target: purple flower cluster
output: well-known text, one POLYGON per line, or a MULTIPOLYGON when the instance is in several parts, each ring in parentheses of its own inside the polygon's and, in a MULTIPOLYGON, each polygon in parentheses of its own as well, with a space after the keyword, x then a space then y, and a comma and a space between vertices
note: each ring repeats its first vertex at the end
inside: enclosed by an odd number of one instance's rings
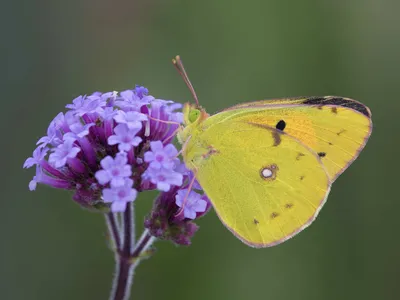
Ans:
POLYGON ((184 166, 178 158, 178 151, 172 143, 178 128, 183 119, 182 113, 178 111, 182 106, 172 101, 157 99, 149 95, 147 89, 138 85, 134 90, 127 90, 122 92, 94 93, 89 96, 80 96, 74 99, 72 104, 66 106, 69 110, 65 113, 59 113, 49 125, 46 136, 40 138, 32 156, 25 161, 24 168, 36 167, 36 174, 29 184, 30 190, 35 190, 38 183, 57 188, 74 190, 73 199, 84 207, 115 212, 125 211, 127 203, 134 201, 139 192, 156 189, 162 191, 155 202, 153 210, 146 222, 146 226, 156 236, 174 241, 179 244, 188 244, 196 226, 190 221, 206 213, 210 206, 208 198, 194 191, 188 192, 188 186, 193 176, 184 166))

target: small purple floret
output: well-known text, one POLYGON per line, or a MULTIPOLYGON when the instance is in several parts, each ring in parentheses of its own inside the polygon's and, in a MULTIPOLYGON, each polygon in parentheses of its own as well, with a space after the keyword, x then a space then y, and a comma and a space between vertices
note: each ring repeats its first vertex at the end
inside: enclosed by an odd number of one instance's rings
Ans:
POLYGON ((118 147, 119 151, 125 151, 127 152, 131 150, 133 146, 138 146, 139 144, 142 140, 143 139, 135 135, 141 130, 139 128, 133 129, 129 129, 127 125, 125 124, 118 124, 114 129, 114 131, 115 135, 111 135, 108 139, 108 144, 110 145, 114 145, 118 144, 118 147))
POLYGON ((136 85, 135 90, 136 95, 140 98, 144 98, 143 97, 148 95, 148 89, 142 86, 140 86, 136 85))
POLYGON ((192 219, 192 220, 196 218, 197 214, 197 213, 201 213, 206 211, 207 207, 207 201, 203 200, 202 198, 203 196, 191 190, 189 194, 188 193, 188 189, 182 189, 180 190, 179 190, 176 196, 176 205, 182 208, 183 207, 184 218, 192 219))
POLYGON ((96 124, 92 123, 91 123, 83 125, 79 121, 69 125, 71 132, 69 132, 64 135, 64 139, 69 139, 78 140, 88 135, 90 127, 94 126, 96 124))
POLYGON ((125 112, 121 110, 119 110, 117 114, 114 117, 114 119, 117 123, 122 124, 126 124, 127 126, 130 130, 135 129, 141 129, 142 127, 142 121, 147 121, 148 119, 146 115, 135 111, 131 111, 125 112))
POLYGON ((105 203, 111 203, 111 211, 116 212, 120 212, 125 211, 127 203, 135 200, 137 195, 137 191, 132 188, 133 180, 129 179, 124 179, 124 182, 122 186, 104 189, 103 192, 103 199, 105 203))
POLYGON ((63 134, 62 131, 62 127, 65 123, 65 118, 63 113, 61 112, 52 120, 47 130, 47 136, 42 137, 37 143, 37 145, 41 144, 42 148, 48 145, 57 146, 62 143, 62 138, 63 134))
POLYGON ((128 111, 130 111, 129 110, 140 111, 141 107, 150 103, 151 99, 152 98, 146 99, 149 97, 145 97, 141 98, 137 96, 135 92, 131 90, 128 90, 120 92, 120 96, 123 98, 115 101, 116 105, 128 111))
POLYGON ((150 142, 151 151, 146 152, 144 155, 144 162, 150 163, 150 167, 158 170, 162 168, 168 169, 172 169, 176 164, 176 160, 178 152, 173 144, 168 144, 164 147, 163 143, 160 141, 150 142))
POLYGON ((105 157, 100 163, 103 169, 96 172, 95 176, 99 183, 103 185, 110 182, 112 187, 116 187, 124 185, 126 178, 131 176, 132 172, 131 167, 132 166, 127 164, 128 161, 126 153, 117 153, 115 160, 110 156, 105 157))
POLYGON ((89 97, 83 96, 79 96, 73 100, 73 104, 70 104, 66 105, 66 108, 71 109, 69 110, 73 111, 74 115, 80 116, 80 117, 88 113, 93 113, 97 111, 100 106, 99 100, 98 97, 94 96, 87 98, 89 97))
POLYGON ((64 141, 64 143, 54 148, 54 152, 49 156, 49 163, 56 168, 59 168, 65 166, 67 159, 71 158, 75 158, 77 155, 81 150, 80 148, 75 146, 73 141, 72 139, 68 139, 64 141))
POLYGON ((116 114, 117 114, 119 110, 115 110, 114 107, 105 107, 100 110, 99 111, 99 115, 105 120, 112 120, 116 114))
POLYGON ((47 154, 50 148, 39 146, 34 150, 33 155, 33 156, 28 158, 25 162, 23 166, 23 168, 30 168, 35 165, 39 165, 42 160, 44 159, 47 154))
POLYGON ((182 184, 183 178, 182 174, 171 170, 163 169, 157 170, 157 169, 150 168, 149 167, 143 176, 145 180, 146 179, 148 178, 153 184, 155 184, 158 190, 166 192, 169 191, 172 185, 177 186, 183 185, 182 184))

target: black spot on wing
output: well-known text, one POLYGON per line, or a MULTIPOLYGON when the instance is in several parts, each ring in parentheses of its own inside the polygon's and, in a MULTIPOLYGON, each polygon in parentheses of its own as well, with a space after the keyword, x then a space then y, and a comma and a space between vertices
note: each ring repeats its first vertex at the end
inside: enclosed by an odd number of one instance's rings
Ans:
POLYGON ((368 108, 364 105, 351 99, 347 99, 339 97, 311 97, 309 98, 303 102, 303 104, 312 105, 317 105, 321 106, 328 105, 335 105, 350 108, 359 112, 363 114, 368 117, 371 117, 371 114, 368 108))
POLYGON ((278 129, 282 131, 284 130, 286 126, 286 122, 284 120, 280 120, 276 125, 276 129, 278 129))
POLYGON ((325 157, 326 155, 326 153, 324 152, 318 152, 318 156, 321 157, 325 157))

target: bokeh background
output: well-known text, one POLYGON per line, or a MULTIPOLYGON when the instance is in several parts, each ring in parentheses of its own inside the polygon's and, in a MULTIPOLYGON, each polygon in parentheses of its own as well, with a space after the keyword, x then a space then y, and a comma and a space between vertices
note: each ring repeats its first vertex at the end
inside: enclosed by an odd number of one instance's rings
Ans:
MULTIPOLYGON (((260 1, 206 0, 198 1, 168 0, 114 1, 98 0, 40 1, 1 1, 1 55, 1 141, 0 300, 107 299, 113 270, 113 257, 106 245, 103 216, 84 211, 71 201, 69 193, 40 186, 35 193, 28 192, 28 184, 35 171, 21 169, 25 158, 31 155, 36 140, 44 134, 51 119, 78 95, 98 91, 123 90, 141 84, 148 87, 153 96, 183 102, 191 100, 189 92, 171 64, 171 58, 180 53, 202 104, 212 113, 239 102, 286 96, 317 95, 341 95, 357 99, 368 105, 373 112, 374 130, 370 141, 358 160, 334 184, 329 200, 315 223, 300 235, 277 247, 258 250, 245 246, 226 230, 213 212, 199 221, 201 228, 190 247, 178 247, 166 242, 157 242, 157 253, 138 267, 131 299, 333 299, 400 299, 400 210, 399 183, 400 43, 399 0, 342 0, 296 1, 266 0, 260 1)), ((137 214, 140 221, 148 211, 154 194, 145 194, 137 202, 137 214)))

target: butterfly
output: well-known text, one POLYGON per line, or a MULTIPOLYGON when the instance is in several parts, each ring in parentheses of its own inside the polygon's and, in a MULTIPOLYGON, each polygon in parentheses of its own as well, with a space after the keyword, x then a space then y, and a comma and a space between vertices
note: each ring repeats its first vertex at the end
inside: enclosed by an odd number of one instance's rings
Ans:
POLYGON ((182 156, 187 168, 191 170, 211 202, 222 223, 238 238, 246 244, 253 247, 270 247, 284 242, 310 225, 315 219, 326 201, 332 185, 337 178, 357 157, 366 144, 372 130, 371 112, 368 107, 352 99, 334 96, 314 97, 304 97, 257 101, 237 105, 210 116, 200 105, 179 56, 172 61, 189 88, 195 100, 195 104, 186 103, 183 109, 184 125, 177 134, 179 141, 182 145, 182 156))

